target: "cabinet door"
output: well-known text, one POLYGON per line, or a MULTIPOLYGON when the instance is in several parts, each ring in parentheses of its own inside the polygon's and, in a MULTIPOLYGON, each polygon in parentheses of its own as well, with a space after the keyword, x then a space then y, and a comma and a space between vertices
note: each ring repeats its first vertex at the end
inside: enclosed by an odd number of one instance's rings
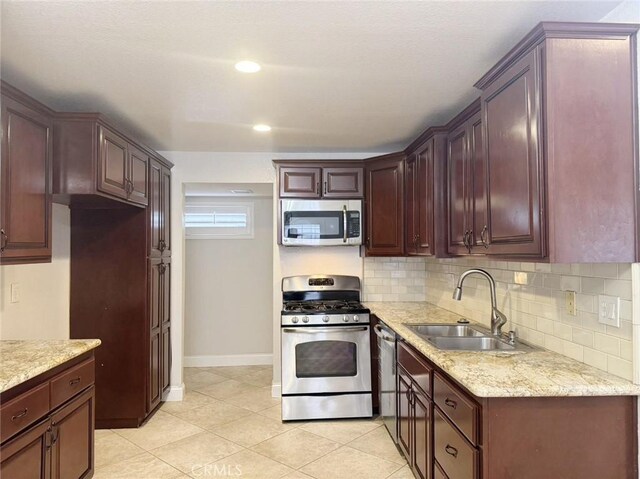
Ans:
POLYGON ((479 112, 468 121, 469 143, 469 164, 471 193, 470 196, 470 216, 471 242, 475 253, 483 253, 488 240, 487 194, 487 185, 486 163, 483 158, 483 143, 481 114, 479 112))
POLYGON ((412 255, 418 254, 418 236, 419 208, 417 194, 417 155, 414 154, 407 158, 405 168, 405 197, 406 219, 406 235, 405 237, 407 254, 412 255))
POLYGON ((366 168, 366 210, 367 236, 366 243, 368 256, 403 256, 404 249, 404 155, 394 155, 377 160, 370 161, 366 168))
POLYGON ((51 258, 51 225, 52 139, 51 135, 52 127, 51 119, 2 94, 2 147, 0 225, 0 264, 35 262, 48 262, 51 258))
POLYGON ((50 461, 51 457, 49 448, 50 440, 50 420, 48 419, 30 428, 15 438, 0 447, 0 477, 15 479, 50 479, 50 461))
POLYGON ((98 182, 97 189, 103 192, 121 198, 126 199, 128 195, 129 162, 128 157, 128 144, 122 137, 101 126, 99 128, 99 139, 100 137, 99 149, 98 182))
POLYGON ((321 169, 310 167, 280 167, 279 171, 280 197, 320 198, 321 194, 320 184, 321 178, 321 169))
POLYGON ((363 168, 322 168, 323 186, 323 192, 322 196, 329 198, 359 198, 363 197, 363 168))
POLYGON ((413 463, 412 458, 411 436, 412 432, 412 424, 413 418, 411 408, 411 381, 408 375, 399 365, 397 368, 397 412, 398 434, 398 443, 411 467, 413 463))
POLYGON ((128 197, 129 201, 135 203, 146 206, 149 202, 149 178, 148 173, 150 158, 145 153, 129 144, 129 170, 128 174, 129 184, 128 188, 129 192, 128 197))
POLYGON ((485 131, 484 146, 486 169, 488 176, 488 254, 540 256, 544 254, 541 222, 542 182, 539 137, 543 132, 539 117, 540 93, 537 50, 533 50, 510 68, 497 80, 482 92, 482 119, 485 131))
POLYGON ((149 168, 149 179, 148 183, 149 189, 149 201, 147 209, 147 218, 148 224, 150 245, 149 254, 152 258, 161 256, 162 222, 162 196, 161 192, 162 188, 162 167, 156 160, 151 160, 149 168))
POLYGON ((52 431, 51 468, 51 479, 79 479, 93 476, 94 465, 94 431, 95 387, 91 385, 89 389, 51 416, 52 431))
POLYGON ((434 255, 433 244, 434 233, 433 229, 434 199, 433 189, 434 185, 433 169, 434 155, 434 140, 429 140, 422 151, 418 153, 417 158, 415 192, 415 201, 417 213, 415 220, 417 238, 416 245, 416 253, 422 255, 434 255))
POLYGON ((165 323, 162 328, 161 361, 161 388, 163 395, 167 393, 170 387, 171 359, 171 341, 170 337, 171 333, 170 323, 165 323))
POLYGON ((431 428, 431 404, 428 398, 424 395, 417 388, 413 388, 413 433, 412 437, 413 445, 413 470, 416 477, 423 479, 431 479, 432 475, 432 462, 431 449, 432 445, 431 428))
POLYGON ((448 192, 448 253, 453 254, 467 254, 468 250, 465 244, 467 234, 469 229, 467 215, 469 207, 468 202, 468 195, 469 173, 467 157, 467 125, 463 124, 450 133, 447 140, 448 192))
POLYGON ((162 278, 165 266, 160 258, 151 258, 149 262, 149 306, 148 310, 150 315, 149 320, 149 330, 150 334, 149 341, 147 396, 147 405, 148 411, 152 411, 159 402, 161 398, 161 368, 162 342, 161 333, 163 305, 162 303, 163 291, 162 278))
POLYGON ((171 256, 171 172, 167 167, 162 167, 161 209, 160 212, 162 228, 161 240, 162 242, 161 246, 162 256, 171 256))

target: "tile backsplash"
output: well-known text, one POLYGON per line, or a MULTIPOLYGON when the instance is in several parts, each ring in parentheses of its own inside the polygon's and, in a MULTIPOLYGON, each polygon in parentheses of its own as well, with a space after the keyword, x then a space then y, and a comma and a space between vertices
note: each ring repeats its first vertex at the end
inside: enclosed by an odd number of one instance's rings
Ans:
POLYGON ((465 280, 462 301, 452 300, 452 293, 460 273, 476 266, 486 270, 496 279, 498 308, 508 316, 509 322, 502 330, 515 330, 522 339, 632 381, 632 295, 631 264, 554 264, 492 261, 472 258, 364 258, 364 299, 370 301, 426 301, 489 326, 490 303, 488 282, 479 276, 470 276, 465 280), (620 328, 602 325, 597 321, 598 294, 620 296, 620 328), (577 316, 573 316, 565 312, 565 291, 576 291, 577 316))

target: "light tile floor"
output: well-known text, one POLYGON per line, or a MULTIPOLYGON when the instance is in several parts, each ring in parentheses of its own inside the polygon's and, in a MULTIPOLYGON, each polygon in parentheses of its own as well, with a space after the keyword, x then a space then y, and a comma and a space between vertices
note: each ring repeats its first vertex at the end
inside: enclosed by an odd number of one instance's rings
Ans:
POLYGON ((404 459, 398 452, 379 419, 361 420, 319 421, 287 423, 281 422, 280 401, 271 397, 270 387, 272 371, 270 366, 241 366, 212 368, 185 368, 186 397, 184 401, 167 403, 140 429, 96 430, 96 479, 188 479, 238 477, 244 479, 254 478, 319 479, 409 479, 413 477, 404 459))

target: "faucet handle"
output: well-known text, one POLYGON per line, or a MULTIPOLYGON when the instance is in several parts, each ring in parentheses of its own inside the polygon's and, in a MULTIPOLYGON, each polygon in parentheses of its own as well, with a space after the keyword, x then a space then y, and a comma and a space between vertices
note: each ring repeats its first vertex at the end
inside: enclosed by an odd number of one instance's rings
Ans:
POLYGON ((507 337, 508 341, 513 344, 516 340, 516 331, 512 330, 510 330, 509 332, 508 330, 507 337))

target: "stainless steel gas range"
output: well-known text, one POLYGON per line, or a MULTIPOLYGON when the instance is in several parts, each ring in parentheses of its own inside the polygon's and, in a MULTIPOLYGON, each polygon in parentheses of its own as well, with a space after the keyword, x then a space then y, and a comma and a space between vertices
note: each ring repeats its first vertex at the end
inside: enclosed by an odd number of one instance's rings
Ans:
POLYGON ((296 276, 283 278, 282 284, 283 298, 283 308, 281 316, 282 377, 282 420, 298 420, 367 417, 372 417, 371 369, 370 362, 370 329, 369 310, 360 305, 360 281, 358 277, 337 275, 333 276, 296 276))

